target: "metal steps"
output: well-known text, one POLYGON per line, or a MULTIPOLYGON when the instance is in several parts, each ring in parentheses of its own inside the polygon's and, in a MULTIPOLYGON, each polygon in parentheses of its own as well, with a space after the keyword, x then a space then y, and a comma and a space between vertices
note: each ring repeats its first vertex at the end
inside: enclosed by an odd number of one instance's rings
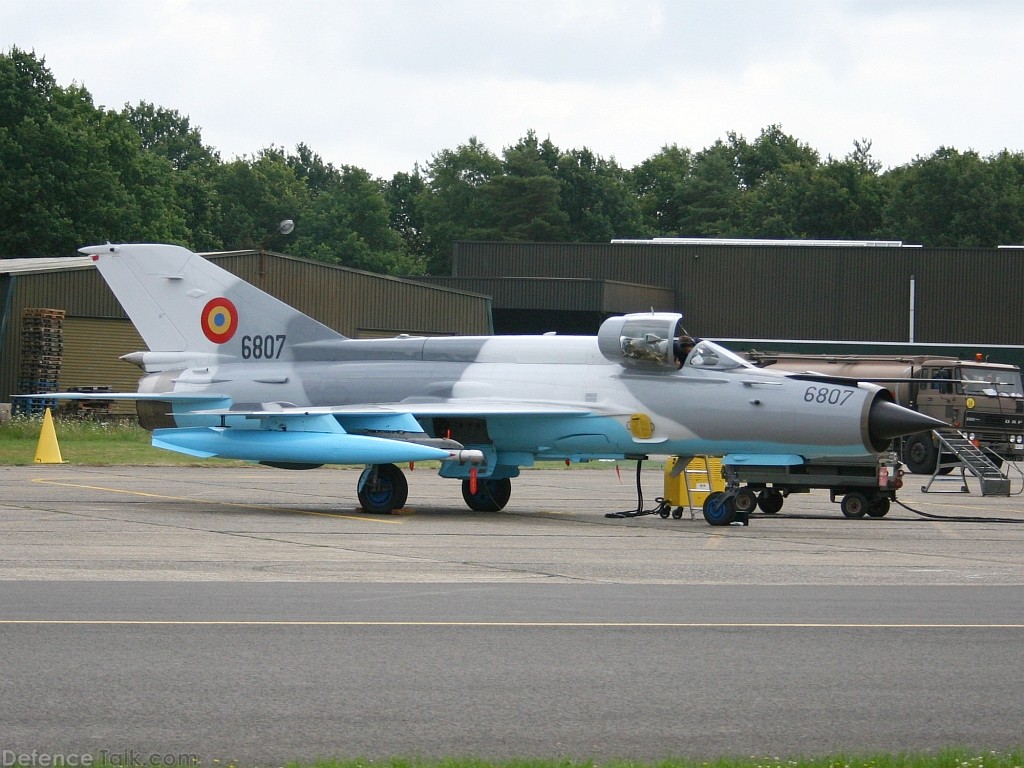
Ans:
POLYGON ((934 482, 958 469, 962 483, 959 491, 944 491, 951 492, 969 493, 966 475, 969 472, 979 480, 982 496, 1010 496, 1010 481, 986 453, 972 443, 964 433, 952 428, 933 430, 939 444, 939 457, 936 463, 936 467, 929 482, 922 488, 922 492, 929 492, 934 482))

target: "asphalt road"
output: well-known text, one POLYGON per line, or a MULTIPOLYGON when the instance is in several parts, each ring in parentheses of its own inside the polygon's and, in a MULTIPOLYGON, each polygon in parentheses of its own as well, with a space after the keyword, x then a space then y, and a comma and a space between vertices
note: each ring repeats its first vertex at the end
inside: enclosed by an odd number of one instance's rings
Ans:
MULTIPOLYGON (((947 745, 999 750, 1024 745, 1024 523, 978 520, 1024 520, 1020 499, 921 493, 911 482, 900 500, 934 520, 897 506, 883 519, 846 520, 824 492, 790 497, 781 515, 753 518, 749 527, 711 528, 700 517, 607 519, 605 512, 636 508, 632 471, 580 469, 524 472, 504 513, 488 514, 465 510, 456 484, 419 469, 410 479, 410 514, 372 517, 354 510, 355 471, 289 472, 261 469, 173 469, 42 466, 0 469, 0 746, 6 759, 89 753, 127 764, 231 761, 267 765, 322 756, 422 756, 632 758, 801 755, 938 749, 947 745)), ((660 471, 643 475, 648 499, 661 493, 660 471)))

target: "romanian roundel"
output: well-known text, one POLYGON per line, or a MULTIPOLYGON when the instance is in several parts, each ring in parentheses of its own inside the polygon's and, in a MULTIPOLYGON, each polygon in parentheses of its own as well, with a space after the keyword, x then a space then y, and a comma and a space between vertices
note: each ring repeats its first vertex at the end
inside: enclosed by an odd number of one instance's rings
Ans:
POLYGON ((220 297, 211 300, 204 307, 201 317, 201 326, 206 337, 212 342, 222 344, 230 340, 237 330, 238 322, 238 314, 235 306, 228 298, 220 297))

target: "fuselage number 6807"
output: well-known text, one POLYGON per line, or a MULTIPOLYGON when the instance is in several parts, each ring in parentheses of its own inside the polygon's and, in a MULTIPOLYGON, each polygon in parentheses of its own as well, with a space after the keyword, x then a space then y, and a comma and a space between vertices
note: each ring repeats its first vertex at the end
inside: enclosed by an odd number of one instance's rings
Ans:
POLYGON ((821 386, 809 386, 804 393, 804 398, 805 402, 825 405, 840 406, 846 403, 852 395, 854 390, 821 386))

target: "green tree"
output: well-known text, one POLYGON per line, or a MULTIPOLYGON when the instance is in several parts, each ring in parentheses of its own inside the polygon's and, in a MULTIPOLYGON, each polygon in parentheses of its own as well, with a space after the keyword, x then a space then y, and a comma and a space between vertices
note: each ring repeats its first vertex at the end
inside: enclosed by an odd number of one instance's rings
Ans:
POLYGON ((72 252, 83 244, 113 240, 184 241, 188 235, 184 216, 176 201, 168 161, 144 150, 139 135, 121 115, 96 108, 88 91, 82 86, 58 87, 44 60, 13 47, 8 55, 0 55, 0 213, 6 225, 0 231, 0 254, 7 256, 48 255, 72 252))
POLYGON ((569 217, 559 206, 559 183, 553 167, 557 162, 558 151, 550 141, 540 142, 532 131, 516 144, 504 150, 500 173, 493 176, 482 188, 481 222, 467 233, 471 238, 490 240, 553 241, 568 239, 569 217))
POLYGON ((735 155, 736 171, 742 192, 741 229, 745 236, 776 238, 800 238, 808 235, 800 229, 797 212, 809 194, 814 174, 820 163, 820 157, 816 151, 783 132, 777 124, 763 129, 757 140, 752 143, 735 134, 729 134, 729 143, 735 155))
MULTIPOLYGON (((282 219, 293 219, 301 229, 303 214, 310 208, 311 196, 308 188, 289 163, 283 151, 278 148, 271 147, 262 150, 253 158, 240 158, 216 167, 213 182, 219 200, 220 218, 213 234, 228 250, 256 248, 265 243, 282 219)), ((272 243, 274 249, 289 253, 293 239, 281 238, 272 243)))
POLYGON ((883 201, 883 189, 879 173, 881 165, 870 156, 871 141, 865 139, 854 143, 854 150, 841 160, 830 158, 822 165, 803 170, 806 176, 805 188, 793 206, 796 231, 809 238, 858 240, 880 238, 883 201))
POLYGON ((781 173, 788 168, 800 167, 809 168, 817 166, 820 161, 820 156, 816 150, 783 132, 780 125, 770 125, 764 129, 753 143, 749 143, 741 136, 731 132, 727 134, 729 145, 735 154, 736 172, 742 186, 749 191, 767 182, 772 175, 781 173))
POLYGON ((983 160, 975 151, 960 152, 953 148, 941 147, 931 155, 892 170, 886 176, 888 195, 883 224, 886 231, 898 233, 901 239, 927 246, 992 247, 999 244, 1020 241, 1024 235, 1024 215, 1022 211, 1024 176, 1021 172, 1024 162, 1020 155, 1007 152, 983 160))
POLYGON ((680 218, 674 225, 679 236, 721 237, 749 237, 743 222, 744 192, 738 175, 735 148, 718 139, 713 145, 698 152, 693 158, 691 174, 684 179, 678 194, 680 218))
POLYGON ((454 150, 443 150, 434 156, 426 168, 426 185, 418 200, 418 208, 423 214, 423 229, 424 255, 429 274, 445 275, 451 273, 451 250, 456 240, 469 238, 479 227, 486 205, 480 190, 502 170, 501 161, 475 137, 471 137, 466 144, 460 145, 454 150))
POLYGON ((568 217, 569 239, 576 242, 607 242, 614 238, 638 237, 644 232, 639 201, 627 178, 627 173, 612 160, 606 160, 586 148, 562 153, 558 160, 556 174, 559 184, 559 205, 568 217))
POLYGON ((735 133, 697 152, 671 144, 629 171, 585 148, 565 151, 531 131, 498 157, 475 138, 385 182, 354 166, 333 167, 303 143, 291 154, 274 147, 225 164, 183 114, 143 101, 118 113, 97 108, 84 86, 59 87, 42 58, 14 47, 0 61, 0 256, 67 254, 83 244, 108 240, 175 241, 203 250, 260 246, 283 217, 297 221, 296 237, 271 241, 273 248, 389 274, 449 273, 452 244, 459 239, 605 242, 615 237, 656 236, 867 238, 897 239, 929 245, 980 246, 1024 242, 1024 154, 1007 150, 987 158, 945 147, 884 173, 863 138, 845 158, 821 160, 817 151, 770 124, 752 142, 735 133))
POLYGON ((409 250, 400 234, 390 227, 390 209, 381 183, 373 178, 365 170, 344 165, 332 181, 314 193, 308 209, 304 212, 292 252, 298 255, 369 271, 388 274, 423 274, 424 263, 409 250))
POLYGON ((199 130, 191 126, 189 118, 176 111, 158 107, 146 102, 141 102, 136 106, 125 105, 122 114, 138 133, 146 151, 169 160, 172 170, 171 174, 178 206, 182 209, 188 233, 188 244, 192 249, 209 251, 222 249, 223 244, 214 234, 221 214, 214 179, 220 162, 219 153, 203 143, 199 130))
POLYGON ((425 265, 427 257, 427 250, 424 232, 426 222, 421 203, 428 184, 417 164, 411 173, 397 172, 384 187, 384 195, 390 210, 390 227, 401 236, 409 253, 415 256, 425 265))
POLYGON ((295 154, 285 155, 285 163, 306 186, 311 193, 316 194, 330 189, 340 181, 342 173, 331 164, 326 162, 305 143, 300 143, 296 148, 295 154))
POLYGON ((687 236, 680 229, 690 203, 685 191, 688 180, 693 171, 694 156, 689 149, 673 144, 664 146, 659 152, 643 161, 630 172, 629 177, 632 188, 637 197, 644 232, 651 236, 687 236))

